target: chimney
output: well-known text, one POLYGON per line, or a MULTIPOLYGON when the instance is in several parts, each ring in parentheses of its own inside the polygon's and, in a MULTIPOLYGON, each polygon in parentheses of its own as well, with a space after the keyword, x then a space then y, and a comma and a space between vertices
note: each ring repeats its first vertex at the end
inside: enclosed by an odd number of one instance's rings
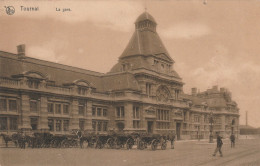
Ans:
POLYGON ((246 111, 246 126, 248 126, 248 111, 246 111))
POLYGON ((25 44, 20 44, 22 45, 18 45, 17 48, 17 52, 18 56, 22 56, 20 57, 25 56, 25 44))
POLYGON ((192 96, 196 96, 197 94, 197 88, 193 88, 191 89, 192 95, 192 96))
POLYGON ((212 90, 218 91, 218 86, 216 85, 212 87, 212 90))

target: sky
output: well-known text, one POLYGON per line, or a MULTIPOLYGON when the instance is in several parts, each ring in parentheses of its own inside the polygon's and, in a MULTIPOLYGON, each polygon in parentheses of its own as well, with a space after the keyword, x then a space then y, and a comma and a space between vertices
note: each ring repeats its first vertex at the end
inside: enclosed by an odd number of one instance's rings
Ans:
POLYGON ((61 1, 0 1, 0 50, 9 52, 16 53, 16 46, 20 44, 26 44, 26 55, 32 57, 73 66, 104 73, 109 72, 125 48, 134 31, 134 23, 138 16, 146 10, 155 18, 157 25, 157 31, 169 53, 175 62, 174 67, 184 81, 184 92, 189 94, 192 87, 197 87, 201 92, 215 85, 229 89, 232 93, 232 97, 237 103, 240 110, 240 124, 245 125, 245 112, 248 111, 248 124, 254 127, 260 127, 260 46, 260 0, 151 0, 141 1, 117 0, 61 1), (35 12, 21 11, 21 6, 32 7, 39 7, 39 11, 35 12), (6 15, 5 6, 12 6, 16 9, 14 15, 6 15), (70 8, 70 11, 62 12, 63 8, 70 8))

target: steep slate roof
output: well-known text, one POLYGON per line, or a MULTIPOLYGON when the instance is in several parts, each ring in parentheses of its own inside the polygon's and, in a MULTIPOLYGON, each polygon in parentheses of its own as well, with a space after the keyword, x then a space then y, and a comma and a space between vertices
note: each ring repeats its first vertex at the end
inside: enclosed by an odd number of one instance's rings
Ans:
POLYGON ((115 90, 132 90, 139 91, 140 89, 140 88, 137 81, 132 73, 124 72, 125 73, 120 73, 109 75, 107 75, 102 78, 103 84, 103 86, 104 90, 108 91, 115 90))
MULTIPOLYGON (((119 58, 121 59, 129 56, 138 55, 148 55, 161 56, 161 54, 164 54, 168 61, 174 62, 174 61, 170 56, 168 52, 162 42, 157 32, 156 31, 152 31, 148 29, 139 29, 137 27, 129 42, 127 46, 119 58)), ((156 23, 154 19, 149 13, 145 12, 139 16, 136 22, 137 25, 140 21, 148 20, 156 24, 156 23)))
POLYGON ((41 60, 29 57, 25 57, 24 61, 18 59, 18 55, 14 54, 5 53, 0 51, 0 76, 3 77, 11 77, 12 75, 16 75, 24 73, 30 71, 36 71, 41 73, 46 76, 51 81, 55 81, 55 84, 60 85, 67 83, 71 83, 76 80, 81 79, 85 80, 93 84, 96 88, 101 89, 102 89, 101 77, 99 77, 105 74, 82 69, 70 66, 60 64, 41 60))
POLYGON ((0 51, 0 77, 7 77, 11 78, 14 74, 15 75, 21 74, 30 71, 35 71, 41 73, 47 77, 49 81, 54 81, 56 85, 61 85, 65 84, 72 83, 76 80, 85 80, 90 83, 93 84, 97 91, 103 92, 115 90, 124 90, 129 89, 138 91, 139 87, 133 75, 129 73, 123 73, 111 75, 104 75, 106 74, 91 71, 70 66, 60 64, 41 60, 29 57, 27 57, 23 60, 19 60, 18 55, 4 52, 0 51))

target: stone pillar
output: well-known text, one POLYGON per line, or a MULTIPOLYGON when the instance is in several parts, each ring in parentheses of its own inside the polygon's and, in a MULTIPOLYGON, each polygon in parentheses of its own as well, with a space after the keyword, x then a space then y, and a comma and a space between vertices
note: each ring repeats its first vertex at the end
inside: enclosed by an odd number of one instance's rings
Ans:
POLYGON ((87 131, 92 131, 92 106, 93 102, 91 101, 87 101, 86 114, 85 113, 86 117, 85 123, 84 126, 85 124, 84 129, 87 131))
POLYGON ((30 130, 32 129, 30 123, 30 116, 29 118, 30 112, 30 100, 28 95, 22 94, 21 97, 21 123, 20 129, 25 130, 30 130))
POLYGON ((72 130, 79 130, 79 125, 78 110, 78 100, 74 99, 72 101, 71 108, 71 112, 70 116, 71 118, 70 125, 71 123, 70 128, 72 130))
POLYGON ((133 104, 131 103, 125 103, 125 129, 123 130, 132 130, 133 128, 133 116, 132 114, 133 110, 132 112, 133 108, 133 104))
POLYGON ((116 119, 115 114, 116 107, 115 107, 112 105, 111 104, 108 108, 108 117, 110 120, 108 123, 108 131, 111 130, 116 129, 116 125, 115 120, 116 119))
POLYGON ((43 131, 44 132, 45 132, 49 131, 48 122, 48 112, 47 108, 48 110, 47 97, 45 96, 41 96, 40 109, 39 125, 39 130, 43 131))

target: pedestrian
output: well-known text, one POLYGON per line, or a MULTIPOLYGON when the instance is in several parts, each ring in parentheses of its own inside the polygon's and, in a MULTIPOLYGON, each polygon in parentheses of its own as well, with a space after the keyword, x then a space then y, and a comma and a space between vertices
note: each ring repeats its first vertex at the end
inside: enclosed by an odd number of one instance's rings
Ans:
POLYGON ((175 134, 173 130, 169 135, 169 139, 171 142, 171 149, 175 149, 174 148, 175 134))
POLYGON ((220 153, 220 157, 224 157, 223 156, 221 149, 223 144, 222 139, 222 138, 219 134, 219 132, 217 132, 217 146, 214 152, 213 156, 216 156, 216 153, 219 152, 220 153))
POLYGON ((230 138, 231 144, 231 148, 234 148, 235 146, 235 135, 233 134, 231 134, 230 138))

